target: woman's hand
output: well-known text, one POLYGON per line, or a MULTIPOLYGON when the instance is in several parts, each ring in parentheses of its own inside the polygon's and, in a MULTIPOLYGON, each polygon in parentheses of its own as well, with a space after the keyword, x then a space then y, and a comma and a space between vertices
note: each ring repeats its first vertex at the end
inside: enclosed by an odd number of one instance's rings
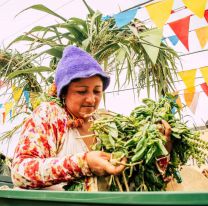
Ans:
POLYGON ((167 141, 165 146, 168 152, 170 153, 172 149, 172 142, 170 137, 171 135, 171 127, 167 121, 163 120, 161 121, 164 128, 164 134, 166 138, 166 142, 167 141))
POLYGON ((170 136, 171 136, 171 128, 168 122, 164 120, 163 119, 160 123, 158 128, 161 133, 166 137, 166 144, 165 146, 168 152, 170 153, 172 149, 172 144, 170 136))
MULTIPOLYGON (((90 151, 92 152, 88 152, 86 158, 88 165, 91 170, 95 175, 100 176, 106 175, 108 174, 117 175, 123 171, 125 167, 124 165, 114 165, 109 162, 111 159, 111 154, 100 151, 90 151)), ((125 164, 126 160, 126 158, 123 158, 121 161, 121 163, 125 164)))

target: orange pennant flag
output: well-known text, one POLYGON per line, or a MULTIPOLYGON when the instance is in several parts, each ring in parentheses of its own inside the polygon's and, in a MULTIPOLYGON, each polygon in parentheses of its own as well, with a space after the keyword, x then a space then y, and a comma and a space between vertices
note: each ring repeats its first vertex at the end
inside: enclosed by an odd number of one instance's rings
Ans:
POLYGON ((4 119, 2 121, 4 125, 6 118, 6 113, 4 112, 1 114, 3 115, 2 119, 4 119))
POLYGON ((178 96, 176 100, 177 105, 181 108, 183 108, 183 105, 181 100, 179 96, 178 96))
POLYGON ((200 68, 200 71, 206 83, 208 84, 208 66, 200 68))
POLYGON ((196 92, 194 95, 192 102, 190 106, 191 107, 189 107, 193 114, 194 113, 195 115, 196 111, 196 110, 199 98, 199 92, 196 92))
POLYGON ((165 24, 169 17, 170 16, 174 1, 172 0, 164 0, 166 1, 157 2, 146 6, 145 8, 146 8, 148 12, 150 17, 157 27, 162 28, 163 28, 164 24, 165 24))
POLYGON ((172 93, 173 96, 177 96, 176 98, 176 102, 178 106, 182 109, 183 105, 179 95, 178 95, 178 91, 176 91, 172 93))
POLYGON ((187 88, 191 88, 195 86, 195 80, 196 72, 197 70, 195 69, 191 69, 193 70, 190 70, 178 72, 179 77, 180 76, 187 88))
POLYGON ((195 87, 191 88, 188 88, 184 90, 184 98, 187 106, 190 107, 192 103, 195 93, 195 87))
POLYGON ((183 44, 187 49, 188 51, 189 49, 188 38, 189 34, 189 30, 190 16, 188 16, 186 17, 173 22, 169 23, 169 25, 174 32, 183 44))
POLYGON ((203 27, 195 30, 199 41, 201 46, 201 49, 202 47, 203 49, 208 41, 208 26, 204 27, 203 27))
POLYGON ((189 9, 196 15, 200 18, 203 18, 204 16, 204 14, 206 6, 207 0, 183 0, 183 2, 188 9, 189 9))

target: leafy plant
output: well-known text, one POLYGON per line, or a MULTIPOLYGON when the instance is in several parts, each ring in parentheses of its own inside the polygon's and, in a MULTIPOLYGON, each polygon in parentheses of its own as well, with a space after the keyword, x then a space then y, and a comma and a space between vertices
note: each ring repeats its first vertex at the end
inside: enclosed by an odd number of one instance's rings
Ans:
POLYGON ((169 177, 172 176, 180 182, 181 180, 179 172, 182 165, 185 165, 190 158, 194 158, 199 165, 204 164, 205 160, 208 155, 208 143, 200 138, 198 132, 188 129, 186 125, 182 123, 180 119, 177 119, 172 111, 173 107, 179 109, 174 97, 170 95, 167 95, 156 102, 150 99, 143 99, 144 104, 137 107, 133 110, 130 116, 125 116, 118 114, 114 114, 108 113, 94 121, 91 128, 97 135, 98 140, 92 149, 104 151, 112 154, 112 158, 111 162, 116 165, 121 164, 120 159, 125 156, 127 159, 126 167, 121 176, 110 176, 115 181, 110 181, 109 185, 113 184, 113 188, 116 190, 125 191, 156 191, 165 190, 169 177), (167 141, 163 133, 163 125, 161 124, 161 120, 166 120, 172 128, 171 139, 173 147, 170 153, 170 157, 168 156, 168 152, 165 146, 167 141))

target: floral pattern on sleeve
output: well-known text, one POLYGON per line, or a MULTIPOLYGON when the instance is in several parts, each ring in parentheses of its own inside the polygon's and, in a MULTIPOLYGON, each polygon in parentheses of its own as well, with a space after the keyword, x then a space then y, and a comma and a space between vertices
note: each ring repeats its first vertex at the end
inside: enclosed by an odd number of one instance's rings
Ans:
POLYGON ((67 182, 85 176, 90 176, 92 175, 86 161, 86 153, 81 153, 74 155, 65 156, 61 158, 56 157, 63 145, 64 141, 64 136, 68 130, 67 124, 68 118, 65 110, 56 104, 51 102, 52 103, 42 103, 27 120, 23 126, 19 142, 16 148, 12 166, 12 178, 15 185, 22 188, 40 188, 49 186, 63 182, 67 182))

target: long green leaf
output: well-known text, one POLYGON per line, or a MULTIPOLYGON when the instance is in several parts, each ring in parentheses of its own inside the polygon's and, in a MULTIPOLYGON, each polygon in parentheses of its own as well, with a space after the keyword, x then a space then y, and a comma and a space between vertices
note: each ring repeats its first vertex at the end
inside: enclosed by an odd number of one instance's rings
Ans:
POLYGON ((53 11, 45 6, 41 4, 37 4, 32 6, 31 6, 23 10, 16 15, 16 16, 27 10, 32 9, 33 9, 37 10, 42 11, 49 14, 57 17, 63 20, 64 21, 68 21, 66 19, 53 11))
POLYGON ((45 51, 45 53, 49 54, 55 57, 60 58, 62 57, 63 49, 64 48, 58 47, 56 48, 52 48, 45 51))
POLYGON ((12 44, 22 41, 31 41, 31 42, 35 40, 35 39, 26 35, 23 35, 19 36, 16 38, 10 43, 9 44, 6 48, 7 50, 12 44))
POLYGON ((25 74, 29 74, 33 73, 42 72, 52 71, 52 69, 48 67, 44 66, 39 66, 41 67, 35 67, 28 69, 22 70, 18 70, 11 73, 6 77, 9 79, 11 79, 19 75, 25 74))

